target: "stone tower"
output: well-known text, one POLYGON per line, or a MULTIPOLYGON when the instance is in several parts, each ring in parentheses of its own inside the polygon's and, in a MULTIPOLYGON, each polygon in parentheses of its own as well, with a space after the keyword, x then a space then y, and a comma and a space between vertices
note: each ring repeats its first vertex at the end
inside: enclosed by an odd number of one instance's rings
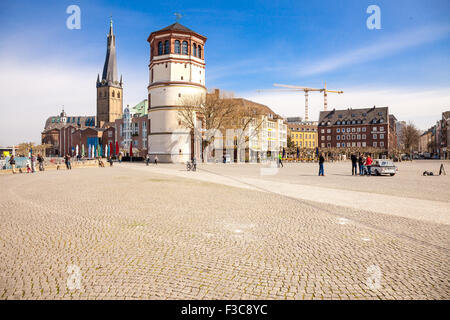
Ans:
POLYGON ((148 144, 150 157, 152 161, 157 155, 160 162, 184 162, 190 160, 193 150, 191 129, 183 128, 178 118, 178 107, 183 104, 183 99, 197 95, 206 95, 205 75, 204 45, 206 41, 205 37, 185 27, 177 22, 165 28, 151 33, 147 40, 150 44, 150 53, 148 99, 149 135, 148 144))
POLYGON ((113 24, 111 19, 109 33, 107 36, 107 50, 105 62, 101 79, 98 74, 96 85, 97 89, 97 126, 101 127, 106 123, 113 122, 117 119, 122 118, 123 110, 123 89, 122 76, 118 79, 116 56, 115 37, 113 33, 113 24))

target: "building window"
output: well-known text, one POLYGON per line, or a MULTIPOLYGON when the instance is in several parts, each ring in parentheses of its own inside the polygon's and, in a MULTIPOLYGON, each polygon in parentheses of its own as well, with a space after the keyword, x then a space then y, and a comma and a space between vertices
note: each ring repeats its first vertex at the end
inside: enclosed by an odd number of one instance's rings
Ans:
POLYGON ((327 147, 330 148, 331 147, 331 143, 327 143, 327 147))
POLYGON ((161 41, 159 42, 158 43, 158 55, 162 55, 163 53, 163 45, 161 41))
POLYGON ((188 43, 187 41, 183 41, 182 44, 182 54, 187 55, 188 55, 188 43))
POLYGON ((380 131, 384 131, 384 127, 380 127, 380 131))
POLYGON ((357 132, 360 132, 361 130, 362 129, 358 127, 357 130, 357 132))
POLYGON ((366 147, 366 142, 362 142, 362 147, 366 147))
POLYGON ((180 54, 181 50, 180 46, 180 42, 179 40, 175 40, 174 47, 175 54, 180 54))
POLYGON ((373 139, 377 139, 377 134, 373 134, 373 139))
POLYGON ((375 142, 377 141, 373 142, 373 147, 377 147, 377 142, 375 142))
POLYGON ((117 93, 117 98, 120 98, 120 92, 117 93))
POLYGON ((366 127, 363 127, 362 130, 362 132, 366 132, 366 127))
POLYGON ((330 141, 331 140, 331 136, 327 136, 327 140, 330 141))
POLYGON ((340 140, 340 135, 337 135, 336 138, 338 140, 340 140))
POLYGON ((193 47, 193 55, 196 56, 197 56, 197 46, 194 42, 193 47))
POLYGON ((364 133, 362 136, 363 141, 365 138, 366 140, 366 135, 364 133))
POLYGON ((170 50, 170 47, 169 40, 165 40, 164 45, 164 54, 169 54, 170 50))
POLYGON ((377 127, 375 125, 373 128, 373 131, 377 131, 377 127))
POLYGON ((355 132, 357 130, 354 128, 352 128, 352 132, 355 132))
POLYGON ((345 143, 342 143, 342 147, 345 147, 345 143))
POLYGON ((108 137, 112 137, 112 131, 108 131, 108 137))
POLYGON ((350 128, 347 128, 347 132, 350 132, 350 128))
POLYGON ((356 136, 357 135, 352 135, 352 140, 355 140, 356 136))
POLYGON ((331 129, 327 129, 327 133, 331 133, 331 129))
POLYGON ((321 143, 321 147, 324 148, 325 146, 325 144, 323 143, 321 143))
POLYGON ((355 147, 356 145, 356 143, 354 142, 352 142, 352 147, 355 147))
POLYGON ((202 56, 202 48, 199 44, 198 49, 198 56, 201 60, 202 56))
POLYGON ((321 136, 321 140, 325 140, 325 136, 321 136))
POLYGON ((115 97, 115 93, 113 89, 112 93, 112 97, 115 97))
POLYGON ((342 140, 345 140, 345 135, 342 135, 342 140))
POLYGON ((340 133, 340 128, 337 128, 336 131, 338 133, 340 133))
POLYGON ((321 129, 321 133, 325 133, 325 130, 323 129, 321 129))
POLYGON ((358 141, 359 140, 361 139, 361 135, 359 133, 357 136, 358 141))
POLYGON ((379 138, 382 139, 384 139, 384 134, 380 134, 379 138))
POLYGON ((380 147, 384 147, 384 142, 380 142, 380 147))

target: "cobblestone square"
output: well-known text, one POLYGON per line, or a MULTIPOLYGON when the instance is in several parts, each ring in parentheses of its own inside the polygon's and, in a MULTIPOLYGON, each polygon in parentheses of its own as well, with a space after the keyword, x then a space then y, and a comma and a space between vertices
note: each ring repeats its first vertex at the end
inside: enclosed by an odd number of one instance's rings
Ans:
POLYGON ((0 299, 446 299, 450 298, 449 257, 450 176, 436 177, 422 177, 423 166, 438 166, 433 162, 400 163, 396 177, 351 177, 348 163, 325 164, 326 177, 317 177, 317 164, 287 164, 274 175, 260 176, 262 165, 199 165, 198 172, 186 172, 183 165, 146 165, 141 163, 124 163, 105 168, 86 168, 0 176, 0 299))

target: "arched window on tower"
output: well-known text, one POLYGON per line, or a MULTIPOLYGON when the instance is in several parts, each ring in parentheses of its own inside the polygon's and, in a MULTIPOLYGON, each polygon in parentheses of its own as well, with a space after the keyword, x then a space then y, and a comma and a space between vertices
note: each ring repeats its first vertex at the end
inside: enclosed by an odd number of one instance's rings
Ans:
POLYGON ((120 98, 120 92, 117 93, 117 98, 120 98))
POLYGON ((175 40, 175 45, 174 43, 175 47, 174 48, 175 54, 179 54, 181 53, 180 42, 179 40, 175 40))
POLYGON ((194 42, 193 47, 193 55, 196 56, 197 56, 197 46, 194 42))
POLYGON ((183 41, 182 46, 182 54, 187 55, 188 55, 188 45, 187 41, 183 41))
POLYGON ((164 45, 164 54, 169 54, 170 50, 169 40, 165 40, 164 45))
POLYGON ((112 91, 112 97, 115 97, 115 93, 116 92, 112 91))
POLYGON ((198 57, 201 58, 202 58, 202 49, 200 45, 198 47, 198 57))
POLYGON ((158 43, 158 55, 162 55, 163 53, 163 46, 161 41, 159 42, 158 43))

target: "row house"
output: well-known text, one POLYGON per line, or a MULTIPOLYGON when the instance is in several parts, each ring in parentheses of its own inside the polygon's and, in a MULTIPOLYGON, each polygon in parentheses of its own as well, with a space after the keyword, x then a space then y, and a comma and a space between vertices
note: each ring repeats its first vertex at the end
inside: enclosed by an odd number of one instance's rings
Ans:
POLYGON ((387 151, 393 146, 391 141, 392 137, 390 133, 391 129, 388 107, 372 107, 374 108, 355 109, 349 108, 345 110, 340 110, 324 111, 320 112, 318 127, 318 138, 319 148, 377 148, 381 151, 387 151))

